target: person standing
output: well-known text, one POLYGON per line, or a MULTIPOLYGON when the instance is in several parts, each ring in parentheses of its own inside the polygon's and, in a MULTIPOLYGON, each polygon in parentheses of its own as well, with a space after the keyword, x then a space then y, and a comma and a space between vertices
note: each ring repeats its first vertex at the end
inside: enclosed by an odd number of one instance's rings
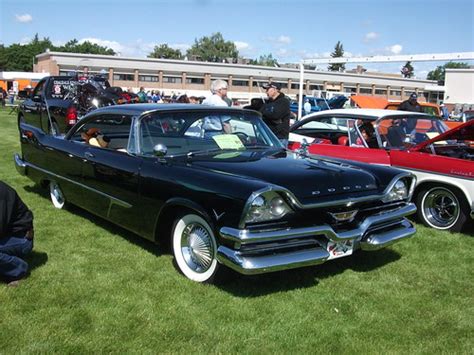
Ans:
POLYGON ((290 107, 290 102, 281 91, 281 87, 279 83, 271 82, 262 86, 266 91, 268 98, 260 109, 264 121, 286 148, 288 144, 289 130, 289 123, 291 114, 290 107))
POLYGON ((204 105, 218 106, 227 107, 229 106, 226 100, 228 87, 227 82, 223 80, 218 79, 211 82, 211 91, 212 95, 204 100, 202 103, 204 105))
POLYGON ((311 105, 309 101, 309 99, 305 99, 305 102, 303 106, 305 114, 305 115, 309 115, 307 114, 311 113, 311 105))
POLYGON ((139 100, 140 103, 147 103, 148 101, 147 93, 145 92, 144 87, 140 87, 140 89, 138 93, 137 93, 139 100))
POLYGON ((404 111, 417 112, 423 112, 423 110, 420 104, 419 104, 417 100, 418 96, 416 93, 412 93, 409 98, 409 99, 404 101, 399 105, 398 110, 404 111))
POLYGON ((23 202, 14 189, 0 180, 0 278, 8 282, 16 281, 26 276, 28 272, 28 265, 22 258, 31 252, 33 245, 34 230, 33 225, 33 214, 23 202))

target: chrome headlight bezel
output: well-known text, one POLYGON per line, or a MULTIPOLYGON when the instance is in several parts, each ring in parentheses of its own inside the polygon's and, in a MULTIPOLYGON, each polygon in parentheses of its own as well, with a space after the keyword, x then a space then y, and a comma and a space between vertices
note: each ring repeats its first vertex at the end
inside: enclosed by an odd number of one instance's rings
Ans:
POLYGON ((384 203, 400 201, 408 201, 411 197, 413 192, 414 182, 414 177, 410 176, 405 176, 398 179, 393 183, 391 184, 391 188, 387 192, 382 200, 384 203))
POLYGON ((242 224, 265 222, 278 220, 293 212, 292 208, 288 204, 282 194, 274 190, 269 190, 252 194, 248 200, 242 218, 242 224))

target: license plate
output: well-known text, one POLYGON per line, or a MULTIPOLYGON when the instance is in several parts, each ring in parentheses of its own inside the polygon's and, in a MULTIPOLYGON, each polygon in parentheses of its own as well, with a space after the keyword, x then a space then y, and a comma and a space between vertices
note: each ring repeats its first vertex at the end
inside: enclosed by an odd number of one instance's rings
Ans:
POLYGON ((349 240, 340 242, 335 242, 329 241, 327 244, 327 251, 328 251, 330 255, 328 259, 329 260, 347 256, 352 254, 353 252, 353 246, 354 244, 352 240, 349 240))

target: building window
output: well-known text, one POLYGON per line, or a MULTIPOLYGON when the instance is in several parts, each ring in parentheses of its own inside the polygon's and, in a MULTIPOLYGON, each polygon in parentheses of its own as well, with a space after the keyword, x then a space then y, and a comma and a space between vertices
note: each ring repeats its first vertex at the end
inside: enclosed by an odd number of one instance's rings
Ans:
POLYGON ((370 88, 360 88, 360 94, 372 94, 372 89, 370 88))
POLYGON ((401 91, 395 90, 391 90, 390 93, 391 96, 401 96, 401 91))
POLYGON ((323 86, 320 84, 310 84, 309 89, 312 90, 322 90, 323 86))
POLYGON ((127 81, 135 81, 134 74, 114 74, 113 76, 114 80, 127 81))
POLYGON ((344 92, 349 93, 356 93, 357 89, 354 87, 344 87, 344 92))
POLYGON ((380 89, 376 89, 375 91, 375 95, 385 95, 387 94, 387 90, 380 89))
POLYGON ((299 83, 292 83, 291 85, 291 89, 299 89, 300 86, 299 83))
POLYGON ((204 84, 204 78, 199 78, 187 77, 186 80, 186 84, 204 84))
POLYGON ((232 86, 248 86, 248 81, 246 80, 232 80, 232 86))
POLYGON ((145 75, 139 75, 139 81, 148 82, 159 82, 159 76, 145 75))
POLYGON ((174 77, 164 76, 163 78, 163 82, 166 83, 171 83, 178 84, 182 83, 182 78, 180 77, 174 77))
POLYGON ((268 81, 253 81, 252 84, 253 87, 258 87, 262 88, 264 84, 268 83, 268 81))

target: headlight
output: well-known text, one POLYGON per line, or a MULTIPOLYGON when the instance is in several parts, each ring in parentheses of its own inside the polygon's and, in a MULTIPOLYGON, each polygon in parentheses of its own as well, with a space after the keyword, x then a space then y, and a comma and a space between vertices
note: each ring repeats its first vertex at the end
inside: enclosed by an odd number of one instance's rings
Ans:
POLYGON ((282 197, 277 193, 273 191, 269 191, 256 196, 250 201, 250 205, 245 217, 244 222, 249 223, 275 220, 281 218, 292 211, 291 209, 282 197))
POLYGON ((389 202, 408 199, 408 194, 409 194, 407 185, 405 181, 401 179, 397 181, 389 192, 387 196, 383 199, 383 202, 389 202))

